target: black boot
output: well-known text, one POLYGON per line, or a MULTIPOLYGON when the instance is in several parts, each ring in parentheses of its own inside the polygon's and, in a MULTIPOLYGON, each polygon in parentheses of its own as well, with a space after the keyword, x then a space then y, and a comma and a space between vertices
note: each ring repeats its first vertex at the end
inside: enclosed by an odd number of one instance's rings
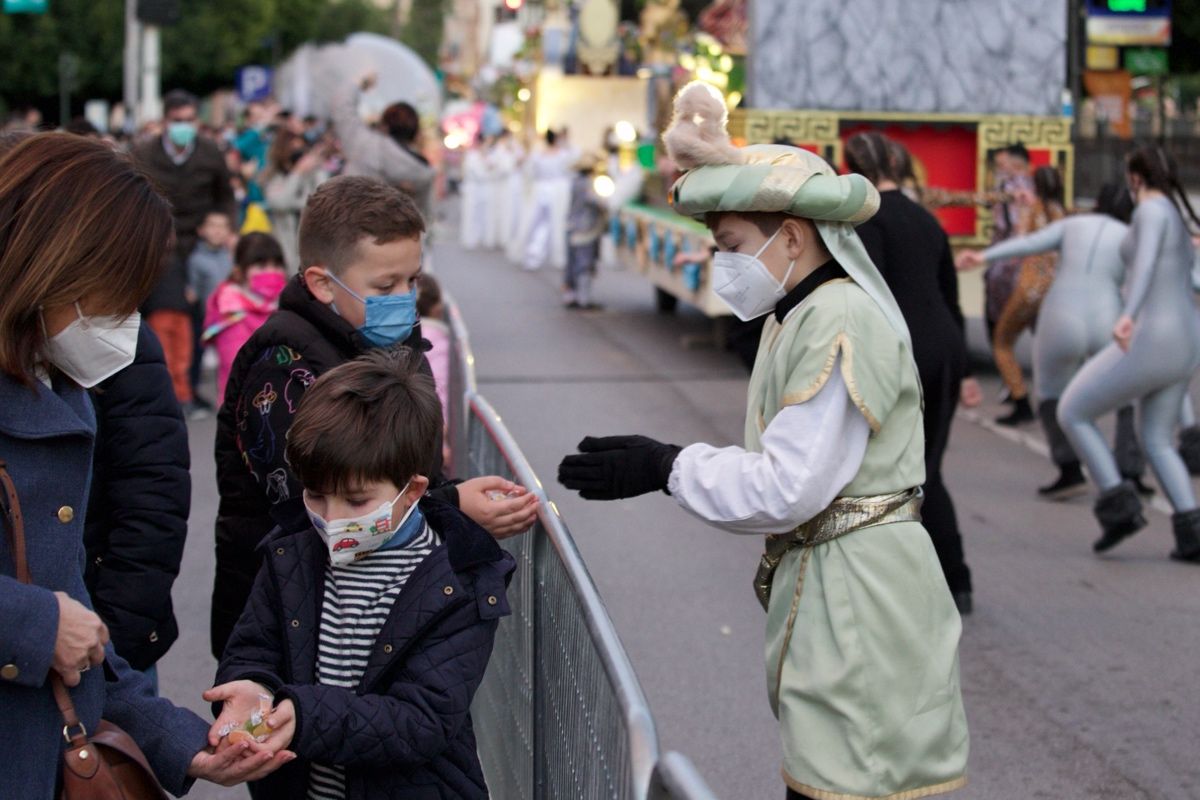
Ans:
POLYGON ((1094 513, 1103 530, 1103 536, 1093 544, 1094 552, 1101 553, 1107 551, 1124 539, 1146 526, 1147 522, 1142 513, 1141 501, 1131 485, 1124 483, 1101 493, 1094 506, 1094 513))
POLYGON ((1027 397, 1014 400, 1012 412, 1006 416, 1000 417, 994 421, 998 424, 1012 427, 1019 424, 1034 421, 1034 416, 1033 411, 1027 397))
POLYGON ((1190 474, 1194 476, 1200 475, 1200 426, 1193 426, 1181 430, 1179 436, 1179 452, 1190 474))
POLYGON ((1200 564, 1200 509, 1183 512, 1173 513, 1172 520, 1176 544, 1176 548, 1170 554, 1172 559, 1200 564))
POLYGON ((1129 476, 1129 475, 1123 476, 1124 481, 1130 484, 1140 496, 1147 497, 1151 497, 1156 494, 1156 489, 1148 484, 1144 483, 1140 475, 1129 476))
POLYGON ((1038 489, 1039 495, 1046 499, 1061 500, 1083 493, 1086 489, 1086 481, 1079 461, 1071 461, 1060 466, 1060 474, 1057 480, 1049 485, 1043 486, 1038 489))

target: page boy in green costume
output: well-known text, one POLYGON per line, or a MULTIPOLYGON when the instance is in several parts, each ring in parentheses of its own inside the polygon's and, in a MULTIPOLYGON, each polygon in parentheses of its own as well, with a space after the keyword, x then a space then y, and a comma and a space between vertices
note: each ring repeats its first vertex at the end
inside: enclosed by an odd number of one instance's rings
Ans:
POLYGON ((706 220, 717 243, 711 287, 744 320, 768 314, 750 384, 744 448, 694 444, 684 449, 641 436, 589 437, 559 467, 559 481, 588 499, 617 499, 665 489, 689 512, 727 532, 768 535, 755 587, 767 611, 766 668, 770 703, 780 723, 784 753, 783 774, 789 798, 913 800, 964 786, 968 737, 959 684, 957 649, 962 625, 919 512, 924 470, 920 387, 903 316, 852 227, 876 213, 879 195, 861 175, 837 176, 821 158, 802 150, 773 144, 734 148, 727 138, 725 104, 713 88, 694 82, 676 96, 674 122, 664 138, 670 155, 686 171, 672 190, 677 211, 706 220))

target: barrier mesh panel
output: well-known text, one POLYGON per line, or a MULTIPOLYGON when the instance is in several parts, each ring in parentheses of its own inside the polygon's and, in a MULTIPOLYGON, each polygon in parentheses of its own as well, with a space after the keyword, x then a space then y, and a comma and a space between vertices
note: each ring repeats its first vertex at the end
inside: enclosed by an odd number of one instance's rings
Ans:
MULTIPOLYGON (((513 614, 501 621, 488 669, 472 708, 480 755, 492 796, 498 800, 537 798, 580 800, 634 798, 629 737, 616 689, 604 669, 604 661, 587 626, 587 618, 568 573, 539 523, 530 533, 503 542, 519 563, 508 592, 513 614)), ((513 479, 512 469, 482 422, 473 414, 467 419, 470 475, 496 474, 513 479)))

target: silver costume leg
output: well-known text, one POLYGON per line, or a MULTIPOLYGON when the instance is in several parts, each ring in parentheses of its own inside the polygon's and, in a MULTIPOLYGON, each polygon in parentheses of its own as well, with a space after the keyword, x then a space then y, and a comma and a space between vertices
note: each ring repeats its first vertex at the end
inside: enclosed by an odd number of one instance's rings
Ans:
POLYGON ((1188 392, 1188 382, 1183 382, 1160 389, 1146 396, 1139 405, 1142 431, 1147 458, 1175 511, 1180 513, 1196 509, 1195 496, 1187 469, 1182 459, 1172 444, 1172 435, 1176 426, 1183 397, 1188 392))
POLYGON ((1059 403, 1058 420, 1075 451, 1087 465, 1093 480, 1102 491, 1114 489, 1121 483, 1121 474, 1112 452, 1094 421, 1104 414, 1129 404, 1148 393, 1147 376, 1142 373, 1136 359, 1129 358, 1115 345, 1110 345, 1087 362, 1071 382, 1059 403))

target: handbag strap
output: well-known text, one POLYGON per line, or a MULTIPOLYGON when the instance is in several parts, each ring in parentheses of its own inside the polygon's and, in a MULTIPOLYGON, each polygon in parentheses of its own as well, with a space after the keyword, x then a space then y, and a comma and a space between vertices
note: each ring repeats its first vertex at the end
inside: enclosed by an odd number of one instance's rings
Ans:
MULTIPOLYGON (((17 579, 23 584, 31 584, 32 580, 27 560, 25 534, 22 514, 18 495, 5 461, 0 458, 0 481, 4 494, 4 515, 17 579)), ((52 669, 48 680, 65 723, 64 736, 71 744, 77 746, 87 742, 87 733, 80 721, 69 693, 59 674, 52 669)))
POLYGON ((5 516, 17 579, 22 583, 28 584, 32 583, 27 561, 23 520, 18 495, 4 459, 0 459, 0 479, 5 495, 5 516))

